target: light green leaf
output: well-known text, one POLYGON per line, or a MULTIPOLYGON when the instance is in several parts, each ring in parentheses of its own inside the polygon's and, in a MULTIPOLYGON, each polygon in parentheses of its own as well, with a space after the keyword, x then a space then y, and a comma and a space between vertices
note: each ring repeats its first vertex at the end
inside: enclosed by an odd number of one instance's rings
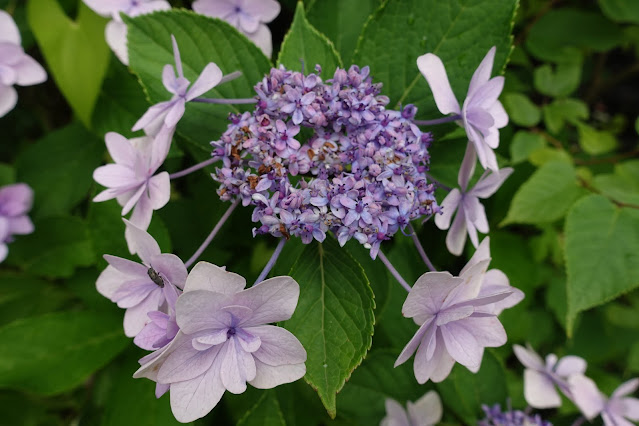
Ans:
POLYGON ((267 391, 263 391, 262 394, 253 407, 248 410, 242 418, 238 421, 237 426, 285 426, 286 424, 275 391, 269 390, 267 391))
POLYGON ((622 165, 615 165, 615 174, 599 174, 594 177, 593 181, 594 187, 607 197, 619 202, 639 206, 639 180, 634 176, 629 176, 624 174, 624 170, 622 165))
POLYGON ((79 123, 74 123, 64 128, 50 133, 38 142, 27 147, 18 157, 16 163, 17 177, 18 181, 28 183, 35 191, 34 206, 32 215, 34 219, 69 213, 75 206, 86 198, 87 193, 93 184, 92 173, 101 163, 105 149, 105 145, 79 123))
POLYGON ((635 0, 597 0, 604 14, 609 18, 615 21, 622 22, 639 23, 639 3, 635 0))
POLYGON ((590 126, 579 122, 577 125, 579 136, 579 144, 585 152, 591 155, 601 155, 610 152, 616 148, 618 144, 614 135, 610 132, 597 130, 590 126))
POLYGON ((635 373, 639 373, 639 342, 635 342, 632 346, 627 360, 627 365, 629 370, 635 373))
POLYGON ((566 122, 576 125, 582 120, 587 120, 589 116, 588 106, 581 100, 568 98, 570 99, 558 99, 549 104, 543 106, 543 111, 544 121, 549 131, 554 134, 558 134, 562 130, 566 122))
POLYGON ((549 147, 545 147, 536 150, 529 154, 529 160, 534 166, 540 167, 545 164, 549 162, 565 162, 570 164, 572 161, 572 157, 565 150, 561 149, 553 148, 549 147))
POLYGON ((570 335, 578 312, 600 305, 621 295, 639 286, 639 211, 631 208, 620 208, 601 195, 590 195, 575 204, 567 215, 565 228, 566 240, 566 258, 568 307, 567 318, 567 328, 570 335))
POLYGON ((97 15, 79 0, 77 21, 71 20, 60 6, 57 0, 30 0, 27 4, 27 13, 30 26, 42 51, 53 78, 73 110, 86 126, 90 126, 93 109, 98 96, 111 54, 104 38, 104 31, 107 20, 97 15))
POLYGON ((103 366, 123 349, 128 343, 128 339, 123 334, 121 317, 89 312, 61 312, 18 320, 0 329, 0 338, 3 343, 0 347, 0 387, 10 387, 47 395, 68 391, 84 382, 89 375, 103 366))
POLYGON ((426 391, 425 387, 418 384, 413 372, 413 358, 395 369, 394 363, 400 352, 384 349, 378 349, 370 352, 363 364, 355 371, 350 379, 338 396, 338 405, 341 415, 356 420, 358 424, 371 425, 380 424, 381 419, 386 415, 385 408, 385 398, 393 398, 401 404, 419 399, 426 391))
POLYGON ((308 21, 305 14, 303 4, 300 0, 297 5, 295 15, 291 27, 282 44, 277 63, 285 66, 289 69, 301 71, 305 73, 309 73, 313 71, 315 65, 318 64, 322 67, 327 78, 331 78, 336 68, 343 66, 340 56, 332 42, 325 36, 315 29, 308 21))
POLYGON ((40 276, 59 278, 66 278, 72 276, 76 267, 89 266, 94 263, 94 254, 86 225, 80 218, 67 216, 69 217, 53 217, 34 221, 35 231, 31 235, 20 236, 13 242, 7 259, 7 263, 18 266, 32 274, 40 276))
POLYGON ((501 225, 516 223, 541 224, 551 222, 562 218, 575 201, 583 194, 583 190, 578 184, 574 167, 570 163, 553 161, 544 164, 524 183, 514 196, 507 215, 501 225))
POLYGON ((575 49, 583 49, 587 48, 601 52, 611 49, 623 41, 623 33, 619 27, 598 13, 568 8, 561 8, 552 10, 540 18, 531 29, 526 40, 526 46, 531 54, 540 59, 560 63, 568 61, 574 62, 576 55, 575 49))
POLYGON ((362 361, 372 342, 374 318, 373 314, 374 296, 361 266, 332 239, 327 238, 323 244, 313 243, 306 246, 289 274, 300 284, 301 289, 299 301, 295 313, 292 318, 284 323, 284 327, 296 335, 307 351, 308 357, 306 364, 307 371, 305 379, 318 393, 330 416, 336 417, 336 393, 340 391, 354 370, 362 361))
POLYGON ((503 69, 511 49, 511 33, 517 0, 394 0, 385 2, 368 21, 360 38, 353 61, 361 66, 370 65, 374 83, 381 81, 384 85, 382 93, 390 97, 391 102, 389 106, 413 104, 419 108, 418 118, 432 119, 440 116, 426 81, 417 68, 416 61, 419 56, 429 52, 439 56, 445 65, 448 77, 459 102, 463 102, 471 76, 490 48, 496 46, 497 50, 493 73, 498 75, 503 69))
POLYGON ((345 64, 348 67, 356 47, 358 39, 365 23, 371 14, 381 4, 381 0, 346 1, 340 0, 317 0, 306 3, 307 16, 309 23, 327 36, 334 44, 345 64))
MULTIPOLYGON (((225 74, 240 70, 243 75, 232 81, 216 87, 203 96, 218 98, 246 98, 256 96, 253 87, 269 71, 271 64, 258 47, 226 22, 183 10, 174 9, 127 19, 130 66, 134 73, 138 76, 152 103, 156 103, 169 100, 172 95, 165 88, 162 82, 162 69, 167 64, 174 65, 174 60, 170 35, 174 35, 179 46, 185 77, 193 83, 208 63, 215 62, 225 74)), ((218 139, 227 128, 229 112, 240 112, 235 106, 192 103, 187 104, 185 114, 178 126, 178 132, 201 151, 210 154, 211 150, 210 141, 218 139)), ((245 111, 251 108, 243 107, 245 111)))
POLYGON ((512 122, 524 127, 532 127, 539 123, 541 116, 541 111, 527 96, 521 93, 506 93, 503 97, 503 104, 512 122))
POLYGON ((64 304, 68 302, 72 295, 59 286, 39 279, 16 273, 5 272, 0 275, 0 325, 5 325, 17 319, 51 312, 61 308, 64 304))
POLYGON ((546 146, 546 142, 541 134, 524 131, 518 131, 514 136, 510 146, 510 150, 511 160, 513 164, 517 164, 527 160, 531 153, 546 146))
POLYGON ((550 64, 545 64, 535 69, 534 74, 534 86, 536 90, 545 95, 555 97, 566 96, 572 93, 578 88, 581 81, 581 73, 583 64, 579 61, 570 63, 561 63, 556 66, 554 70, 550 64))
POLYGON ((500 362, 491 351, 487 349, 484 353, 481 367, 478 373, 474 374, 460 364, 456 364, 448 378, 436 386, 446 407, 464 420, 466 424, 474 424, 478 418, 482 417, 481 405, 485 404, 490 406, 496 403, 505 404, 508 397, 508 392, 506 383, 505 370, 500 362))

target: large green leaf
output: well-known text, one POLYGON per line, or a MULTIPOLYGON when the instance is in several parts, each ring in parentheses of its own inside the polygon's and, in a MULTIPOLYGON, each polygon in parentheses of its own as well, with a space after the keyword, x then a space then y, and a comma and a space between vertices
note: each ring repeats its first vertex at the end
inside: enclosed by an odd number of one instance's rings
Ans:
POLYGON ((391 105, 413 103, 419 108, 418 118, 432 119, 439 117, 430 89, 415 64, 418 57, 429 52, 438 55, 445 65, 450 82, 459 102, 463 101, 472 74, 490 48, 496 45, 497 53, 493 70, 498 73, 503 69, 511 49, 511 31, 517 0, 394 0, 388 1, 368 20, 359 42, 353 61, 361 66, 370 65, 373 79, 384 83, 383 93, 391 98, 391 105))
POLYGON ((514 196, 507 215, 502 224, 518 223, 539 224, 551 222, 562 218, 571 206, 585 192, 578 184, 575 168, 570 163, 561 161, 551 161, 542 165, 521 187, 514 196))
POLYGON ((609 18, 615 21, 624 22, 639 23, 639 3, 635 0, 597 0, 604 14, 609 18))
POLYGON ((77 122, 64 128, 51 133, 36 143, 30 146, 21 153, 16 162, 17 180, 28 183, 33 189, 35 193, 34 207, 32 217, 40 218, 65 214, 70 212, 72 208, 85 199, 88 192, 93 183, 92 174, 96 167, 100 166, 105 148, 103 143, 77 122))
POLYGON ((416 401, 427 391, 426 387, 418 384, 413 372, 412 359, 396 368, 393 367, 399 353, 398 351, 384 350, 373 350, 367 357, 361 367, 357 369, 338 397, 339 414, 357 421, 358 424, 367 425, 379 424, 385 413, 385 398, 391 398, 403 404, 407 401, 416 401))
POLYGON ((247 411, 237 424, 237 426, 285 426, 286 424, 275 391, 268 390, 270 391, 263 391, 261 397, 256 401, 254 406, 247 411))
POLYGON ((35 278, 20 274, 5 272, 0 275, 0 327, 17 319, 47 313, 57 310, 70 300, 71 294, 65 291, 60 286, 35 278))
POLYGON ((571 332, 576 316, 579 312, 602 304, 619 296, 639 286, 639 210, 631 208, 619 208, 603 196, 591 195, 576 203, 567 215, 565 228, 566 238, 566 256, 568 311, 567 316, 567 330, 571 332))
POLYGON ((17 388, 41 394, 54 394, 70 390, 84 382, 88 376, 101 367, 121 351, 128 342, 122 330, 121 317, 89 312, 61 312, 16 321, 0 329, 0 338, 3 343, 0 347, 0 387, 17 388))
POLYGON ((282 64, 289 69, 310 73, 316 64, 319 64, 325 71, 326 78, 331 78, 334 72, 337 67, 342 67, 342 63, 338 53, 331 41, 313 27, 308 21, 305 14, 303 3, 300 1, 297 6, 292 25, 282 44, 278 59, 278 65, 282 64))
MULTIPOLYGON (((137 74, 152 103, 170 100, 171 95, 162 84, 162 70, 165 64, 174 65, 174 61, 170 36, 174 34, 179 47, 185 76, 193 83, 207 64, 214 61, 225 74, 240 70, 243 76, 214 88, 203 96, 219 98, 244 98, 256 96, 253 87, 269 70, 271 65, 260 49, 226 22, 183 10, 174 10, 159 12, 126 20, 128 27, 128 43, 131 69, 137 74)), ((210 140, 217 140, 226 129, 228 122, 227 117, 229 112, 236 112, 240 110, 233 106, 189 103, 186 108, 186 112, 178 127, 178 132, 187 139, 195 144, 203 151, 210 152, 210 140)))
POLYGON ((57 85, 75 112, 85 125, 90 126, 92 112, 106 71, 110 55, 109 49, 104 39, 104 31, 107 20, 97 15, 81 1, 79 1, 77 20, 73 21, 67 16, 57 0, 30 0, 27 4, 27 13, 30 26, 43 53, 50 71, 57 85))
POLYGON ((362 361, 372 342, 374 320, 373 309, 375 305, 373 294, 363 270, 357 262, 332 239, 328 238, 323 244, 313 243, 306 246, 289 274, 300 283, 300 297, 296 311, 292 318, 284 323, 285 328, 295 334, 304 346, 308 355, 305 380, 316 389, 331 418, 336 415, 336 393, 340 391, 353 371, 362 361))
POLYGON ((365 23, 371 14, 381 4, 380 0, 366 0, 354 1, 332 0, 311 0, 306 3, 307 16, 310 23, 332 40, 336 48, 347 67, 349 66, 359 37, 365 23))
POLYGON ((481 406, 485 404, 490 406, 496 403, 505 406, 508 395, 506 382, 505 371, 501 363, 489 349, 484 354, 481 367, 478 373, 474 374, 460 364, 456 365, 447 379, 436 386, 447 409, 451 410, 468 424, 474 424, 482 413, 481 406))

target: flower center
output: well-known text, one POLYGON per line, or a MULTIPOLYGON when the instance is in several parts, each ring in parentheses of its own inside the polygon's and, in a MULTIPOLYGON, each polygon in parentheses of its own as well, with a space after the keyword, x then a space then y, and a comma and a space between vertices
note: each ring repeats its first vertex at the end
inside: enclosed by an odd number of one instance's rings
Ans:
POLYGON ((229 339, 236 334, 236 330, 235 327, 232 327, 227 330, 227 339, 229 339))

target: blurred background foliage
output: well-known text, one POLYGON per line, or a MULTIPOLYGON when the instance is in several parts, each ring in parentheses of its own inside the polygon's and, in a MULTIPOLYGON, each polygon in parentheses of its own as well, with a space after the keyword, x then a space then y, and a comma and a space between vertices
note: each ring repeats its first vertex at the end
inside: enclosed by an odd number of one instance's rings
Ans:
MULTIPOLYGON (((458 364, 448 379, 437 386, 446 406, 445 423, 470 422, 480 415, 480 403, 511 402, 512 406, 524 409, 522 367, 512 355, 512 343, 530 343, 539 353, 576 354, 589 361, 588 373, 607 394, 625 379, 639 375, 639 121, 639 3, 635 0, 521 0, 514 25, 514 47, 505 71, 506 85, 501 98, 512 121, 502 132, 498 155, 501 166, 512 165, 516 170, 499 192, 485 203, 491 227, 492 267, 505 271, 512 284, 526 292, 526 300, 500 316, 510 338, 506 346, 487 352, 480 372, 475 376, 458 364)), ((130 126, 149 106, 136 78, 109 52, 103 37, 104 21, 75 0, 0 0, 0 8, 12 12, 20 29, 25 50, 48 68, 50 79, 43 85, 20 88, 17 108, 0 120, 0 185, 16 181, 29 183, 37 194, 32 214, 37 232, 13 242, 0 274, 0 423, 10 425, 175 425, 166 396, 156 402, 151 381, 130 378, 142 354, 121 333, 122 311, 95 291, 94 281, 106 264, 101 254, 127 255, 117 203, 90 203, 98 189, 91 177, 93 170, 108 159, 102 138, 108 130, 130 135, 130 126), (53 30, 65 43, 48 43, 53 30)), ((313 390, 302 381, 264 392, 251 388, 242 395, 227 395, 213 413, 195 424, 259 424, 273 412, 274 424, 376 424, 383 416, 383 397, 415 400, 434 385, 418 386, 408 363, 392 371, 393 360, 415 331, 414 325, 400 316, 405 291, 355 243, 346 249, 364 267, 376 296, 374 347, 337 397, 338 418, 330 420, 313 390)), ((207 173, 196 173, 174 183, 171 203, 155 215, 149 231, 164 249, 186 258, 194 251, 225 210, 207 173)), ((256 278, 275 245, 269 238, 251 239, 250 209, 239 209, 202 257, 241 272, 250 282, 256 278)), ((359 1, 356 12, 344 0, 336 19, 337 0, 308 0, 305 5, 308 21, 332 40, 347 67, 352 61, 365 20, 381 5, 378 0, 359 1)), ((456 171, 445 164, 458 164, 464 149, 458 134, 445 127, 432 150, 433 175, 454 186, 456 171), (460 147, 443 149, 438 143, 460 147)), ((444 248, 445 233, 428 223, 418 233, 435 264, 456 274, 466 261, 449 255, 444 248)), ((398 237, 384 250, 409 283, 424 272, 409 239, 398 237)), ((173 173, 207 154, 181 139, 164 167, 173 173)), ((281 14, 271 25, 276 53, 294 17, 295 0, 285 0, 281 14)), ((556 424, 570 424, 578 416, 577 409, 567 400, 561 409, 542 413, 556 424)), ((286 275, 302 245, 289 242, 275 272, 286 275)), ((171 1, 174 7, 190 7, 189 1, 171 1)))

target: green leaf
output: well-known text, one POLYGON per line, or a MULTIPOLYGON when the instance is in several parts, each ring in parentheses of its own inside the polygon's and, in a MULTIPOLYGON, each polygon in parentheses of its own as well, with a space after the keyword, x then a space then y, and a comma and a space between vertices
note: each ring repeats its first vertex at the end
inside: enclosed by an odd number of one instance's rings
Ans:
POLYGON ((534 74, 534 86, 536 90, 545 95, 555 97, 566 96, 572 93, 578 88, 581 81, 581 73, 583 64, 579 61, 569 63, 561 63, 556 66, 554 70, 550 64, 545 64, 535 69, 534 74))
POLYGON ((594 187, 604 195, 609 198, 622 203, 631 204, 639 206, 639 181, 636 176, 626 174, 623 163, 615 165, 615 170, 614 174, 604 174, 596 175, 593 180, 594 187))
POLYGON ((0 338, 3 343, 0 347, 0 387, 10 387, 47 395, 68 391, 84 382, 88 376, 100 368, 116 355, 129 343, 122 330, 121 316, 106 316, 102 313, 84 312, 61 312, 16 321, 0 329, 0 338))
POLYGON ((518 131, 514 136, 510 146, 510 150, 511 160, 513 164, 517 164, 527 160, 533 152, 545 147, 546 145, 545 139, 539 133, 535 133, 524 131, 518 131))
POLYGON ((395 0, 385 2, 368 21, 359 40, 353 62, 362 66, 369 65, 375 82, 381 81, 384 85, 382 93, 390 97, 391 105, 412 103, 419 108, 418 118, 431 119, 440 116, 426 81, 417 68, 416 61, 418 57, 428 52, 438 55, 445 65, 448 77, 458 100, 462 103, 472 74, 491 47, 496 45, 497 53, 493 69, 496 74, 503 70, 511 50, 511 34, 513 18, 517 4, 517 0, 395 0))
POLYGON ((318 393, 330 416, 334 418, 336 414, 336 393, 340 391, 354 370, 362 361, 372 342, 374 320, 373 309, 375 305, 374 296, 361 266, 332 239, 327 238, 323 244, 315 243, 306 246, 289 274, 300 284, 301 292, 296 311, 292 318, 284 323, 284 327, 296 335, 307 351, 308 357, 306 364, 307 371, 305 379, 318 393))
POLYGON ((614 135, 610 132, 597 130, 590 126, 579 122, 577 125, 579 136, 579 145, 585 152, 591 155, 601 155, 610 152, 616 148, 618 144, 614 135))
POLYGON ((343 66, 340 56, 332 42, 325 36, 314 28, 308 21, 305 14, 303 4, 300 0, 297 5, 293 22, 289 31, 283 40, 277 63, 285 66, 289 69, 310 73, 315 65, 319 64, 330 79, 336 68, 343 66))
POLYGON ((332 40, 334 44, 345 64, 348 67, 355 50, 358 39, 365 23, 369 17, 380 4, 380 0, 347 1, 339 0, 321 0, 317 1, 307 2, 307 14, 308 22, 332 40))
POLYGON ((639 342, 635 342, 632 346, 629 355, 628 354, 627 365, 629 370, 635 373, 639 372, 639 342))
POLYGON ((80 123, 75 123, 49 134, 39 141, 25 149, 16 160, 17 180, 28 183, 33 189, 35 193, 34 205, 32 217, 36 219, 45 217, 62 215, 68 213, 79 203, 85 199, 88 192, 93 184, 92 173, 101 163, 105 148, 104 144, 88 131, 80 123))
POLYGON ((5 272, 0 275, 0 325, 5 325, 17 319, 32 316, 39 315, 57 310, 66 304, 72 296, 59 286, 39 279, 16 273, 5 272))
POLYGON ((589 112, 587 104, 580 100, 576 99, 557 99, 551 103, 543 106, 543 115, 546 126, 551 133, 558 134, 563 128, 566 122, 576 125, 582 120, 587 120, 589 117, 589 112))
POLYGON ((414 402, 422 396, 426 391, 425 387, 417 383, 413 372, 412 359, 394 369, 394 363, 400 353, 392 350, 378 349, 371 351, 364 362, 354 373, 338 397, 338 405, 341 416, 357 420, 359 424, 371 425, 380 423, 385 414, 385 398, 392 398, 402 404, 409 400, 414 402))
POLYGON ((4 164, 0 163, 0 186, 4 186, 16 182, 15 175, 15 171, 13 166, 8 164, 4 164))
POLYGON ((526 40, 526 47, 531 54, 542 60, 560 63, 568 61, 574 62, 575 56, 575 49, 590 49, 600 52, 606 51, 620 44, 623 40, 623 33, 619 27, 598 13, 568 8, 552 10, 540 18, 532 27, 526 40))
POLYGON ((565 228, 566 240, 566 257, 568 308, 567 319, 569 335, 578 312, 603 304, 639 286, 639 221, 639 210, 628 208, 619 208, 603 196, 591 195, 576 203, 567 215, 565 228))
POLYGON ((504 367, 491 351, 487 349, 484 353, 481 367, 478 373, 474 374, 458 363, 445 381, 437 384, 437 388, 447 409, 451 410, 468 424, 474 424, 477 418, 482 418, 481 405, 485 404, 490 406, 496 403, 504 405, 508 396, 504 367))
POLYGON ((570 163, 572 162, 572 158, 569 153, 562 149, 553 148, 549 147, 545 147, 536 150, 532 152, 529 156, 529 161, 534 165, 540 167, 549 162, 563 162, 570 163))
POLYGON ((118 61, 112 61, 101 89, 92 119, 92 124, 94 132, 102 137, 108 132, 117 132, 126 137, 133 137, 132 127, 148 108, 148 103, 143 90, 134 75, 123 65, 118 61))
POLYGON ((284 426, 286 425, 275 391, 269 390, 267 391, 263 391, 261 396, 252 408, 247 411, 243 417, 238 421, 237 426, 284 426))
POLYGON ((541 111, 526 95, 519 93, 506 93, 503 97, 503 104, 513 123, 525 127, 532 127, 539 123, 541 116, 541 111))
POLYGON ((74 274, 75 267, 92 265, 94 261, 94 254, 86 224, 80 219, 76 217, 52 217, 33 222, 36 230, 32 234, 18 237, 11 247, 7 262, 20 267, 32 274, 48 277, 59 278, 67 278, 74 274))
POLYGON ((521 187, 514 196, 507 215, 501 225, 516 223, 541 224, 555 221, 563 217, 574 202, 583 194, 583 190, 578 184, 574 167, 569 163, 561 161, 551 161, 540 167, 521 187))
MULTIPOLYGON (((505 273, 509 279, 511 285, 520 289, 527 294, 532 294, 535 288, 541 284, 539 266, 531 262, 532 254, 527 239, 517 234, 503 231, 494 231, 490 233, 490 248, 492 260, 490 266, 491 269, 498 269, 505 273)), ((522 304, 528 304, 529 300, 524 300, 522 304)))
POLYGON ((460 166, 463 160, 464 154, 468 143, 468 139, 462 128, 447 135, 445 139, 436 140, 428 149, 431 159, 429 174, 431 176, 439 182, 449 187, 453 188, 458 186, 457 180, 460 166), (458 137, 452 138, 453 135, 457 135, 458 137))
POLYGON ((107 20, 97 15, 82 2, 79 2, 77 21, 71 20, 60 6, 57 0, 32 0, 27 3, 27 11, 29 23, 47 63, 49 69, 57 85, 74 111, 86 126, 90 126, 92 113, 105 74, 110 56, 110 51, 104 39, 104 31, 107 20))
MULTIPOLYGON (((139 78, 151 102, 156 103, 169 100, 171 96, 162 83, 162 69, 167 64, 175 65, 170 36, 174 35, 179 46, 185 77, 193 83, 209 62, 215 62, 225 74, 240 70, 243 74, 235 80, 216 87, 203 96, 218 98, 246 98, 256 96, 253 87, 270 70, 271 64, 258 47, 226 22, 183 10, 174 9, 127 19, 130 67, 139 78)), ((211 151, 210 140, 217 140, 227 127, 229 112, 240 112, 238 108, 228 105, 217 105, 194 103, 187 103, 185 114, 178 126, 178 132, 201 151, 209 155, 211 151)))
POLYGON ((615 21, 620 22, 639 23, 639 3, 635 0, 597 0, 605 16, 615 21))

